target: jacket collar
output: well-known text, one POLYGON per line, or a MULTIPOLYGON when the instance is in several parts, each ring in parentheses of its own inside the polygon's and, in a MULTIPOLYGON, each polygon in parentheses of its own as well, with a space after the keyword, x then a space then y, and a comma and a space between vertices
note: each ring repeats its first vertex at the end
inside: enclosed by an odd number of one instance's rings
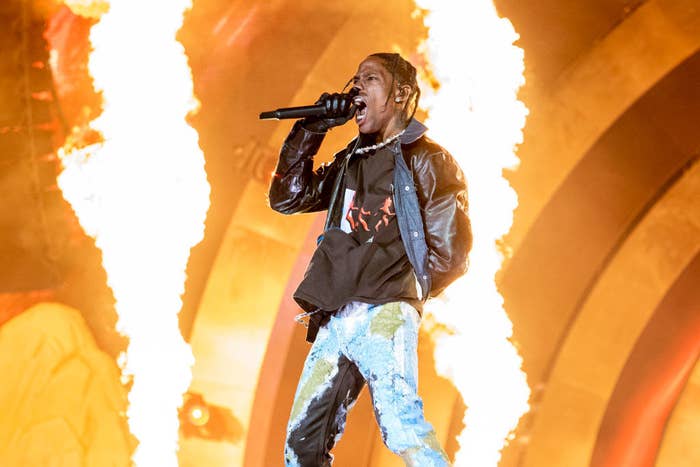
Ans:
POLYGON ((404 145, 407 144, 413 143, 425 134, 428 128, 422 123, 414 118, 412 118, 407 126, 405 131, 399 138, 400 143, 404 145))

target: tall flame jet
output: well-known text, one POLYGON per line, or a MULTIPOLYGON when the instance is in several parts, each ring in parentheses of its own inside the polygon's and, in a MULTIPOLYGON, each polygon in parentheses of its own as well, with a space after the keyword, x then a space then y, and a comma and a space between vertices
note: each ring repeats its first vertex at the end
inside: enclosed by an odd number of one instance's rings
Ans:
POLYGON ((91 123, 91 128, 101 135, 101 142, 78 149, 66 148, 60 152, 64 168, 59 177, 59 184, 86 232, 93 237, 101 250, 109 285, 114 293, 118 315, 117 329, 129 338, 128 350, 119 358, 124 379, 130 382, 128 417, 130 429, 139 442, 133 456, 133 464, 145 466, 177 466, 178 430, 178 409, 191 380, 192 352, 180 333, 177 316, 182 304, 186 268, 191 248, 202 239, 210 192, 196 130, 187 125, 185 118, 196 107, 191 76, 183 46, 175 40, 185 12, 191 5, 191 0, 73 0, 66 3, 78 14, 101 18, 91 29, 90 38, 93 49, 89 61, 89 70, 103 98, 103 113, 91 123))
POLYGON ((512 44, 519 38, 510 21, 499 17, 491 0, 471 0, 456 2, 432 0, 415 0, 429 34, 420 48, 432 73, 429 82, 438 84, 432 92, 429 85, 421 86, 428 91, 422 103, 429 116, 427 124, 431 129, 431 135, 453 153, 467 176, 474 243, 470 258, 470 271, 446 291, 443 300, 429 306, 427 311, 434 321, 451 330, 447 333, 435 333, 436 346, 435 355, 438 372, 449 378, 460 392, 467 407, 464 419, 465 428, 458 438, 460 449, 454 461, 457 466, 497 466, 501 453, 522 415, 528 411, 530 390, 521 367, 522 360, 511 342, 512 325, 503 307, 503 299, 496 286, 495 277, 505 258, 496 245, 511 227, 518 196, 503 177, 503 169, 516 167, 519 161, 514 152, 516 145, 522 142, 522 133, 528 110, 517 98, 518 89, 524 84, 524 53, 512 44))

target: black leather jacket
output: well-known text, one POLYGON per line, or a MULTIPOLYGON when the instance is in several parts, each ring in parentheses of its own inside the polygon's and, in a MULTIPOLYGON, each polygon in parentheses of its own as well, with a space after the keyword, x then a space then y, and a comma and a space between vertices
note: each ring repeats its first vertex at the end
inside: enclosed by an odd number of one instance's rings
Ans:
MULTIPOLYGON (((467 269, 472 240, 468 211, 466 183, 460 167, 447 151, 425 136, 426 127, 416 120, 411 120, 405 132, 392 147, 395 155, 394 204, 403 243, 423 293, 422 299, 437 295, 467 269)), ((269 202, 272 209, 284 214, 302 213, 329 210, 325 229, 339 227, 343 200, 338 195, 344 193, 344 174, 357 138, 335 155, 334 160, 313 171, 313 158, 322 143, 324 135, 306 130, 297 121, 283 144, 277 168, 272 180, 269 192, 269 202)))

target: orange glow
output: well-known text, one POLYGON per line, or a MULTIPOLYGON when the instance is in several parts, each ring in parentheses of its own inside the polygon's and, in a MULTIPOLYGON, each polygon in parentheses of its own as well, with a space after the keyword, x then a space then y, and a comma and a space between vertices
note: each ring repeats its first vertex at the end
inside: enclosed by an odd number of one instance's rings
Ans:
POLYGON ((76 131, 74 136, 82 139, 60 151, 64 169, 59 178, 59 184, 87 233, 94 237, 102 253, 109 284, 114 293, 118 315, 117 329, 129 338, 129 347, 119 361, 124 379, 131 382, 127 415, 131 431, 140 442, 132 458, 135 465, 177 466, 178 410, 191 380, 192 352, 181 336, 177 316, 182 304, 186 268, 191 247, 202 240, 206 213, 209 205, 209 190, 197 133, 185 121, 186 115, 196 107, 190 71, 183 47, 174 39, 191 0, 166 0, 141 2, 114 0, 105 7, 106 1, 73 2, 92 12, 94 7, 105 12, 91 30, 90 39, 94 50, 90 56, 89 69, 97 89, 103 93, 103 113, 91 123, 91 128, 76 131))
POLYGON ((445 146, 456 158, 465 172, 469 186, 470 210, 474 240, 469 272, 448 289, 441 300, 433 301, 427 308, 427 321, 435 322, 432 333, 436 343, 435 355, 438 372, 451 380, 460 392, 468 408, 464 418, 465 428, 458 438, 460 449, 456 456, 455 465, 496 466, 501 456, 500 452, 523 414, 527 412, 530 390, 521 367, 522 360, 511 341, 512 325, 503 307, 503 299, 496 286, 495 277, 504 259, 497 245, 511 227, 513 212, 517 205, 517 196, 502 175, 504 169, 516 167, 518 160, 513 150, 521 141, 528 109, 517 99, 517 91, 524 83, 524 59, 522 50, 512 45, 518 37, 509 20, 499 17, 491 1, 447 2, 416 0, 429 33, 420 49, 432 73, 425 81, 437 84, 433 90, 425 82, 423 105, 429 116, 427 121, 431 137, 445 146))
POLYGON ((109 10, 109 0, 64 0, 64 2, 74 14, 88 18, 98 19, 109 10))

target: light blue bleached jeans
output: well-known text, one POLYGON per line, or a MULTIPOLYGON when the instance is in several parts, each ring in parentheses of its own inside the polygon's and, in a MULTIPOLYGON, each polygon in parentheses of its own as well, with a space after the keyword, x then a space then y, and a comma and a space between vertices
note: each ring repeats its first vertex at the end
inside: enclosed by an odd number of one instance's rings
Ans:
POLYGON ((369 387, 375 414, 385 445, 404 460, 407 466, 425 467, 448 466, 449 462, 437 439, 433 428, 424 418, 422 401, 417 394, 417 340, 420 317, 413 307, 403 301, 380 305, 352 302, 339 310, 321 328, 307 357, 297 389, 287 429, 287 438, 285 446, 285 466, 315 467, 331 465, 333 458, 330 451, 343 434, 347 414, 356 400, 366 381, 369 387))

